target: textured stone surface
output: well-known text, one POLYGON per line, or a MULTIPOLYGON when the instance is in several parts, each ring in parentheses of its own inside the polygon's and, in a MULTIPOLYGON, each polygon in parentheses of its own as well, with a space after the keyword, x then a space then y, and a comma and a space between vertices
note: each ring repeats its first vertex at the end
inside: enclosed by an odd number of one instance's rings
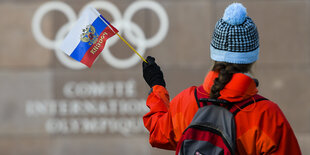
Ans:
MULTIPOLYGON (((39 45, 34 39, 31 29, 31 23, 35 10, 41 5, 49 0, 40 1, 36 0, 1 0, 0 5, 1 28, 0 51, 0 150, 1 154, 15 155, 42 154, 51 155, 74 154, 78 155, 91 154, 109 154, 113 155, 126 154, 166 155, 175 153, 174 152, 152 148, 148 142, 148 133, 126 136, 118 134, 48 134, 45 128, 46 120, 60 116, 27 116, 25 104, 30 100, 74 100, 104 100, 110 97, 82 97, 70 98, 64 94, 64 85, 70 81, 79 82, 111 82, 134 80, 136 94, 130 98, 146 99, 149 88, 142 78, 141 61, 131 68, 122 70, 114 68, 100 57, 91 69, 81 70, 75 70, 69 69, 62 65, 54 52, 39 45)), ((254 66, 254 76, 260 80, 260 93, 278 104, 287 118, 295 132, 300 144, 303 154, 309 154, 310 136, 310 125, 307 121, 310 116, 310 108, 308 98, 310 91, 309 81, 310 77, 310 39, 309 26, 310 0, 242 0, 243 4, 247 7, 249 15, 254 19, 260 33, 261 49, 260 59, 254 66)), ((158 45, 152 48, 147 48, 144 56, 149 55, 155 56, 156 60, 163 70, 171 99, 188 86, 201 84, 212 63, 209 57, 209 45, 215 23, 222 15, 225 8, 232 1, 226 0, 157 0, 167 12, 169 19, 169 31, 164 40, 158 45)), ((139 25, 147 38, 152 37, 158 30, 159 20, 156 14, 146 9, 137 12, 132 20, 139 25)), ((61 26, 68 21, 63 14, 58 12, 53 12, 45 16, 42 28, 48 38, 53 38, 61 26)), ((119 41, 109 49, 114 56, 123 60, 134 54, 123 42, 119 41)), ((86 0, 63 0, 78 13, 83 6, 90 2, 86 0)), ((117 0, 111 2, 120 9, 122 16, 128 7, 135 0, 117 0)), ((103 10, 99 11, 109 20, 113 22, 111 14, 103 10)), ((112 96, 111 98, 129 99, 123 96, 112 96)), ((92 118, 92 114, 87 116, 79 116, 76 118, 92 118)), ((75 118, 74 116, 62 117, 68 119, 75 118)), ((114 118, 124 117, 118 115, 114 118)), ((121 34, 127 39, 127 35, 121 34)))
POLYGON ((309 146, 310 144, 310 134, 308 133, 297 133, 297 135, 296 135, 299 141, 299 142, 301 149, 302 153, 305 154, 309 154, 310 150, 309 146))
MULTIPOLYGON (((210 63, 211 61, 209 57, 209 45, 211 37, 211 30, 213 29, 214 25, 211 24, 211 18, 213 14, 211 7, 211 3, 206 1, 198 1, 196 2, 184 1, 176 3, 170 1, 163 4, 168 14, 170 23, 169 24, 169 32, 166 38, 160 45, 156 47, 151 49, 147 54, 156 56, 162 63, 164 65, 176 67, 176 68, 180 66, 185 67, 190 67, 194 68, 205 67, 205 65, 210 63)), ((151 30, 157 31, 157 26, 151 30)), ((154 20, 150 21, 154 23, 154 20)))
MULTIPOLYGON (((38 45, 38 44, 34 39, 31 28, 31 24, 34 11, 39 5, 34 4, 30 4, 22 3, 24 4, 16 3, 0 3, 0 13, 2 16, 0 29, 1 27, 0 50, 0 67, 13 68, 24 68, 31 67, 40 68, 46 67, 50 64, 51 58, 53 53, 46 49, 38 45)), ((42 28, 47 36, 51 36, 51 16, 45 16, 42 28)))
POLYGON ((130 155, 143 154, 150 154, 150 150, 147 146, 147 141, 144 136, 143 138, 142 136, 138 137, 119 138, 103 137, 98 136, 100 137, 88 136, 90 137, 79 137, 75 138, 76 140, 77 141, 73 141, 67 138, 63 138, 59 137, 53 139, 54 144, 53 149, 48 152, 52 155, 61 154, 88 154, 92 155, 99 154, 109 154, 113 155, 126 154, 130 155))
POLYGON ((21 154, 26 155, 38 155, 42 154, 49 155, 74 154, 87 154, 92 155, 103 154, 116 155, 125 154, 129 155, 146 154, 152 154, 150 149, 147 143, 147 139, 141 136, 137 137, 118 138, 98 136, 80 137, 74 137, 70 138, 66 137, 51 137, 43 136, 39 137, 35 136, 29 136, 25 136, 13 137, 1 137, 0 142, 0 151, 2 154, 13 155, 17 155, 21 154))
POLYGON ((51 72, 47 71, 43 71, 38 72, 34 71, 29 72, 11 71, 2 71, 0 74, 0 93, 1 102, 0 107, 0 124, 2 124, 0 127, 0 137, 6 135, 14 136, 15 134, 18 135, 36 134, 40 135, 45 134, 44 127, 44 123, 45 117, 40 117, 34 118, 28 117, 25 111, 25 107, 27 100, 36 99, 49 99, 53 97, 53 93, 52 92, 53 88, 52 83, 51 72))

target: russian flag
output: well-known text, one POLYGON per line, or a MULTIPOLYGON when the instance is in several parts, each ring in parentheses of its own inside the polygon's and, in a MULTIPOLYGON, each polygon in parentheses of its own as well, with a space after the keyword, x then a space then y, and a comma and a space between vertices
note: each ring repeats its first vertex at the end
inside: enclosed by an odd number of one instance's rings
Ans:
POLYGON ((97 57, 102 51, 105 45, 106 40, 118 33, 118 30, 111 25, 95 8, 87 7, 83 12, 77 22, 65 38, 60 48, 61 50, 74 59, 81 62, 86 65, 90 68, 97 57))

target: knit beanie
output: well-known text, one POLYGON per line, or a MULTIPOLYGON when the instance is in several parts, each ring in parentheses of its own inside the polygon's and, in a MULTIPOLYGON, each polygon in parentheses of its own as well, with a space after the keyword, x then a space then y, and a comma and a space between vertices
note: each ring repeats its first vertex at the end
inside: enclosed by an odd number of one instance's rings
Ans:
POLYGON ((247 16, 246 8, 242 4, 238 3, 233 3, 227 7, 222 18, 217 22, 214 31, 210 47, 210 51, 211 59, 216 61, 232 63, 237 64, 249 64, 256 61, 258 59, 259 51, 259 38, 256 26, 255 25, 251 18, 247 16))

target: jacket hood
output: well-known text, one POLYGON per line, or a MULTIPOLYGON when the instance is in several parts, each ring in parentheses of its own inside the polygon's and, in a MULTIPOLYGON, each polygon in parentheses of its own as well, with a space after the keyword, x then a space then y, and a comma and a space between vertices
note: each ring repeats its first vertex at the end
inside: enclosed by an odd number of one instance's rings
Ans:
MULTIPOLYGON (((219 99, 223 99, 232 102, 238 102, 247 99, 252 96, 256 94, 258 92, 255 81, 249 76, 245 74, 241 73, 234 73, 232 77, 231 82, 227 83, 223 90, 220 91, 220 95, 219 99)), ((204 89, 209 95, 211 91, 211 87, 214 85, 214 81, 218 76, 219 72, 210 71, 207 75, 204 81, 203 86, 204 89)))

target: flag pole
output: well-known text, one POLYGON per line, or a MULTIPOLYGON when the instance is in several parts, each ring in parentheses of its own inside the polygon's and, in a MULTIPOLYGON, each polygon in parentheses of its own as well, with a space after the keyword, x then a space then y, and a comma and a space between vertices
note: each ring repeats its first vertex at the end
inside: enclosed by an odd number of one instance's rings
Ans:
POLYGON ((117 33, 115 34, 130 48, 141 58, 144 62, 148 63, 135 49, 121 36, 117 33))
MULTIPOLYGON (((121 36, 112 29, 108 23, 105 23, 107 22, 103 19, 102 18, 100 13, 99 15, 100 19, 115 33, 123 42, 137 54, 145 63, 148 63, 134 48, 121 36)), ((93 11, 97 14, 94 10, 93 11)))

